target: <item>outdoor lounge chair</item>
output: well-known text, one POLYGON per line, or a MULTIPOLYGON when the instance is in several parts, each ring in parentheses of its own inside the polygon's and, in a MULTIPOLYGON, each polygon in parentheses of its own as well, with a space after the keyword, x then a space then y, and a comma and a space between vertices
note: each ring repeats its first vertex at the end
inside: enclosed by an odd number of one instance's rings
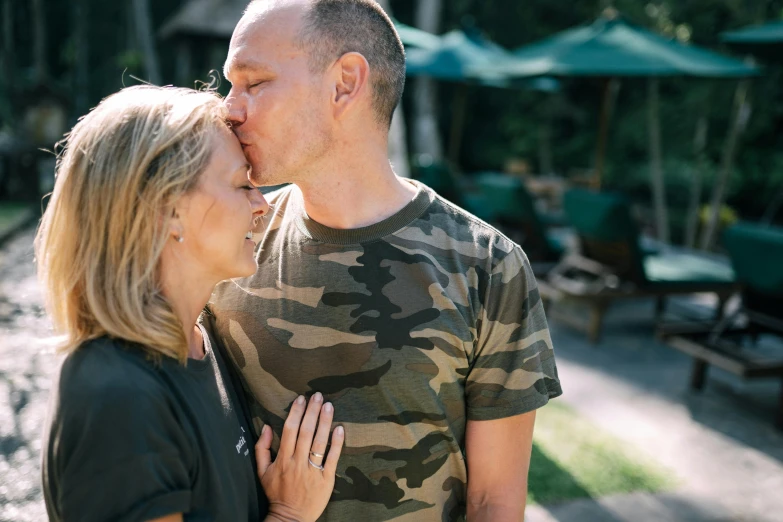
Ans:
POLYGON ((586 323, 577 321, 572 316, 555 314, 561 319, 587 332, 590 340, 594 343, 599 339, 604 315, 609 305, 616 299, 657 296, 656 319, 664 312, 666 297, 679 294, 712 293, 718 297, 718 314, 722 313, 725 302, 737 289, 733 271, 730 266, 713 258, 662 245, 658 251, 642 248, 639 231, 627 200, 623 196, 578 189, 565 192, 563 204, 567 216, 578 237, 578 252, 569 254, 548 274, 547 281, 541 284, 543 297, 551 301, 565 297, 581 301, 589 306, 590 315, 586 323))
MULTIPOLYGON (((729 254, 741 287, 742 305, 736 312, 716 323, 679 323, 660 325, 658 334, 667 344, 692 356, 694 360, 691 378, 691 388, 695 390, 703 389, 708 367, 713 365, 744 378, 775 377, 783 379, 783 272, 783 229, 741 223, 728 229, 724 235, 724 245, 729 254), (773 337, 772 342, 762 347, 758 341, 762 335, 773 337)), ((781 394, 775 424, 777 428, 783 430, 783 383, 782 379, 781 394)))
POLYGON ((534 200, 521 179, 499 173, 484 173, 476 176, 476 184, 494 216, 494 221, 516 241, 521 245, 533 265, 537 275, 546 273, 562 256, 565 250, 564 241, 564 234, 560 234, 549 228, 564 224, 545 214, 539 213, 534 200))

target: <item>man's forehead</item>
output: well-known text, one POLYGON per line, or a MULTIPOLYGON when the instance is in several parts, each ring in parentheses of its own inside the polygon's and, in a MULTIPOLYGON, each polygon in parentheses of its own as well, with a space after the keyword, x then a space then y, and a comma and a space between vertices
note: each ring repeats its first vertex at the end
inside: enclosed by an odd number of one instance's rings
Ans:
POLYGON ((279 1, 251 3, 248 9, 240 20, 231 39, 238 38, 244 39, 252 38, 260 33, 277 37, 296 34, 301 26, 303 16, 309 3, 301 0, 277 0, 279 1))
MULTIPOLYGON (((274 62, 284 55, 289 55, 300 51, 297 43, 302 14, 301 5, 296 3, 281 5, 271 2, 278 7, 271 8, 267 6, 263 9, 255 8, 247 12, 240 21, 235 30, 230 43, 228 58, 225 65, 226 72, 233 71, 239 72, 249 69, 274 69, 274 62)), ((268 2, 258 2, 263 5, 268 2)))

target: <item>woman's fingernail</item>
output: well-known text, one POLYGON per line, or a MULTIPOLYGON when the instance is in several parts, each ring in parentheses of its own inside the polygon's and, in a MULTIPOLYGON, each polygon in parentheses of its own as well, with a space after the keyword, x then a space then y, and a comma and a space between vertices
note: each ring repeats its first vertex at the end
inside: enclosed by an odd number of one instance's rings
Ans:
POLYGON ((305 400, 304 396, 300 395, 299 395, 296 400, 296 403, 300 405, 304 404, 305 400))
POLYGON ((323 408, 324 412, 329 413, 330 413, 333 411, 333 407, 331 403, 326 403, 323 408))
POLYGON ((344 431, 344 428, 341 426, 337 426, 334 431, 335 435, 343 435, 344 431))
POLYGON ((262 437, 267 432, 268 428, 267 424, 262 427, 261 433, 262 437))
POLYGON ((323 399, 322 393, 318 392, 314 395, 314 401, 317 403, 321 403, 323 399))

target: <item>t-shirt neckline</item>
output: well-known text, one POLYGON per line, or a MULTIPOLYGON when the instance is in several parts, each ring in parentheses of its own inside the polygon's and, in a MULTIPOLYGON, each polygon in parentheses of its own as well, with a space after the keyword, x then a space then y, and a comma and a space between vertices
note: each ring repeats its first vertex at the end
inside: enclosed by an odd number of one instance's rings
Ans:
POLYGON ((305 235, 312 239, 323 243, 345 245, 365 243, 377 240, 394 233, 400 230, 419 218, 434 200, 434 196, 424 184, 413 180, 405 179, 417 188, 417 192, 414 198, 395 214, 377 223, 364 227, 352 229, 338 229, 326 226, 310 218, 305 211, 301 198, 293 195, 296 224, 305 235))
POLYGON ((201 331, 203 339, 205 355, 200 359, 195 359, 188 357, 186 365, 188 369, 201 371, 212 368, 212 364, 213 350, 210 337, 205 327, 199 322, 197 325, 201 331))

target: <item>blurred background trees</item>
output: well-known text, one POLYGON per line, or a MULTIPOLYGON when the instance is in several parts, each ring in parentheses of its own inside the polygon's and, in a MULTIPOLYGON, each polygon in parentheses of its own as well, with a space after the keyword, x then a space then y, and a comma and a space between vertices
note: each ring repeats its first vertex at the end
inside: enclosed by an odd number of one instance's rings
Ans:
MULTIPOLYGON (((185 0, 1 0, 2 56, 0 87, 0 135, 45 141, 51 137, 37 125, 59 126, 53 109, 42 112, 41 105, 62 107, 65 129, 106 95, 139 81, 193 86, 196 80, 208 81, 208 71, 221 68, 228 42, 217 38, 190 38, 186 52, 176 39, 161 37, 160 28, 185 4, 185 0)), ((503 170, 511 162, 524 165, 533 173, 573 175, 593 167, 601 82, 564 80, 559 94, 520 90, 482 89, 469 98, 459 163, 463 172, 503 170)), ((703 186, 700 205, 708 202, 730 127, 736 82, 673 79, 660 81, 663 165, 673 240, 680 242, 695 234, 696 222, 687 227, 693 179, 703 186)), ((441 33, 467 25, 479 27, 490 39, 510 50, 568 28, 591 21, 610 3, 605 0, 449 0, 387 0, 396 20, 441 33)), ((736 165, 727 182, 728 205, 742 218, 759 219, 783 188, 783 68, 767 63, 764 76, 752 83, 748 94, 753 111, 741 140, 736 165)), ((611 4, 631 21, 680 40, 722 50, 720 32, 783 16, 783 0, 614 0, 611 4)), ((624 80, 617 86, 603 186, 620 190, 640 201, 650 201, 647 125, 647 82, 642 80, 624 80)), ((440 156, 451 125, 451 102, 456 86, 411 79, 403 103, 410 154, 434 150, 440 156)), ((219 90, 227 92, 225 80, 219 90)))

